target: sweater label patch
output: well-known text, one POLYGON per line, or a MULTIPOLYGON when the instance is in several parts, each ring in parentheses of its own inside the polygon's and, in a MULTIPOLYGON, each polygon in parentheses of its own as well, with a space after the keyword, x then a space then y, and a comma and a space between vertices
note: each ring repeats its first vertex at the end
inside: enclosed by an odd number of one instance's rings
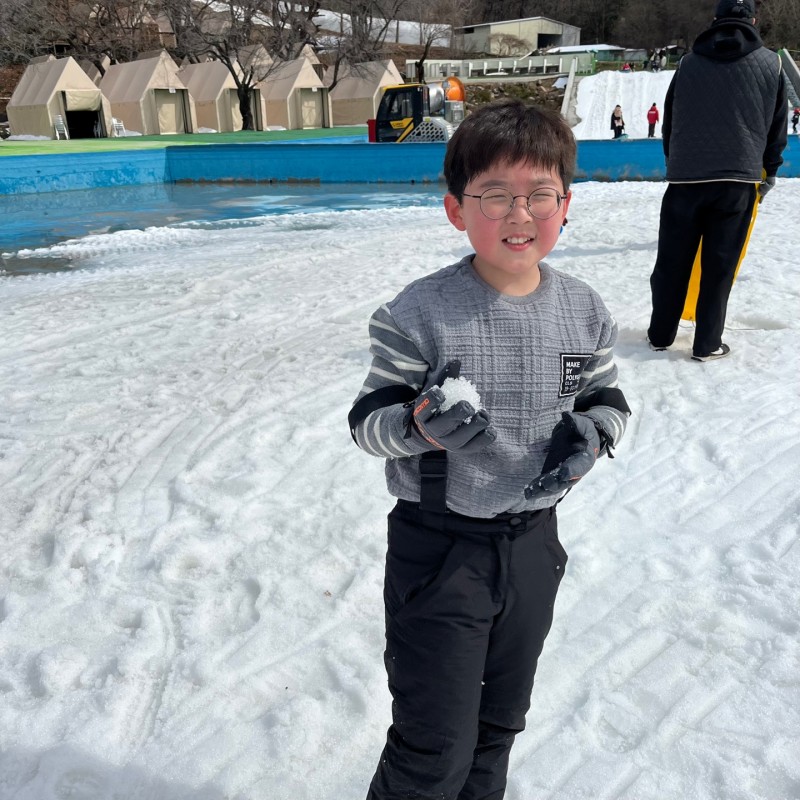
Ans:
POLYGON ((591 357, 590 355, 576 354, 565 354, 561 353, 561 373, 559 393, 559 397, 573 396, 577 393, 581 376, 586 365, 591 357))

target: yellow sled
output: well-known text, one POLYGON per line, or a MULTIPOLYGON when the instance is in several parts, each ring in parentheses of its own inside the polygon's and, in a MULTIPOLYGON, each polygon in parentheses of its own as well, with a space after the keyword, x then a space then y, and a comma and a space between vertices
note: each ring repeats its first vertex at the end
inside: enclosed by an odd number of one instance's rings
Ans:
MULTIPOLYGON (((692 269, 684 307, 681 318, 688 321, 695 321, 696 315, 696 307, 699 291, 701 267, 702 238, 692 268, 692 269)), ((757 215, 760 197, 754 204, 745 242, 741 251, 734 275, 734 283, 737 276, 748 247, 749 240, 757 215)))

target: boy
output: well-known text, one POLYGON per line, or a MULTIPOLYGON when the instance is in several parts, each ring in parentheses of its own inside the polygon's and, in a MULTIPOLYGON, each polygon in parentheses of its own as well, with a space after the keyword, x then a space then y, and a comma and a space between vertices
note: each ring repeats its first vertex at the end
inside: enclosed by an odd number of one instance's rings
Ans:
POLYGON ((551 624, 555 595, 568 558, 557 537, 555 503, 622 436, 629 410, 619 389, 612 351, 617 327, 599 297, 585 284, 552 269, 542 261, 556 243, 569 206, 576 147, 572 132, 557 113, 511 101, 487 105, 466 118, 449 143, 444 163, 448 190, 444 203, 449 222, 468 235, 475 254, 411 284, 374 314, 370 323, 372 367, 348 419, 356 443, 368 453, 385 458, 388 489, 398 500, 390 514, 384 596, 386 612, 386 665, 393 701, 393 722, 367 800, 498 800, 503 797, 510 749, 516 734, 523 730, 539 654, 551 624), (482 409, 463 399, 449 407, 441 384, 460 374, 477 388, 482 409))

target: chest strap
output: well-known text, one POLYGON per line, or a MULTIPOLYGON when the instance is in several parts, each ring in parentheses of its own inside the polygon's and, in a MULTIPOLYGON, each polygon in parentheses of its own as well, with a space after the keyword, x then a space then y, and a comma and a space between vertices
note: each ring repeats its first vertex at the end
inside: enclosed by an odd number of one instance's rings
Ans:
POLYGON ((443 450, 422 453, 419 464, 421 484, 420 489, 420 507, 422 511, 443 514, 447 512, 446 500, 447 480, 447 452, 443 450))
MULTIPOLYGON (((440 514, 446 513, 447 462, 447 451, 436 451, 422 453, 419 460, 421 485, 420 492, 420 508, 424 511, 440 514)), ((355 442, 355 428, 372 413, 381 408, 393 405, 409 403, 416 399, 418 392, 407 385, 383 387, 361 397, 353 406, 348 415, 348 426, 355 442)))

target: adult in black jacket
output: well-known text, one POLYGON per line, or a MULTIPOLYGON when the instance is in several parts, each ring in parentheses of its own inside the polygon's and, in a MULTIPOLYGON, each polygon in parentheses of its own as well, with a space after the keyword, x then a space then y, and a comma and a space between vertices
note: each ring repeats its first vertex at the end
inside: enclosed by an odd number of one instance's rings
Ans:
POLYGON ((745 245, 753 207, 773 186, 787 138, 788 107, 787 92, 778 55, 764 47, 755 26, 754 0, 720 0, 711 27, 699 35, 690 52, 681 61, 666 95, 662 128, 668 186, 662 202, 657 260, 650 280, 653 309, 647 337, 653 350, 665 350, 675 339, 698 246, 703 239, 701 280, 696 313, 693 359, 704 361, 728 355, 730 349, 722 340, 728 299, 739 257, 745 245))
POLYGON ((613 138, 616 139, 620 138, 624 133, 625 125, 620 104, 616 105, 612 113, 610 123, 610 128, 613 132, 613 138))

